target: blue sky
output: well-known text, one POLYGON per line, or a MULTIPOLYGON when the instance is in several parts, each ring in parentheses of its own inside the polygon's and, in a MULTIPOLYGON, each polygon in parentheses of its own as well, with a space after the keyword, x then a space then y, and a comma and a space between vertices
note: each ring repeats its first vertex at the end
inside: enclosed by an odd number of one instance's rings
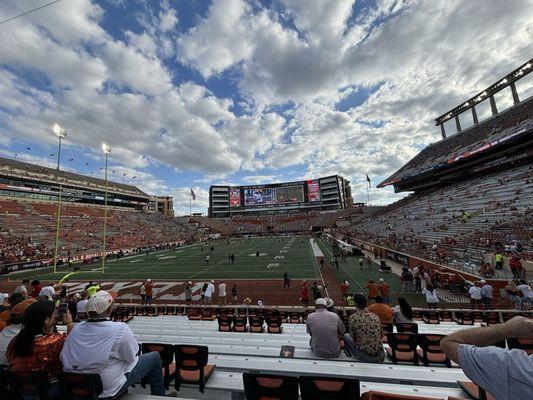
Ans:
MULTIPOLYGON (((137 185, 149 193, 175 196, 176 213, 188 212, 189 187, 199 194, 194 209, 205 213, 209 184, 248 184, 319 177, 337 173, 351 179, 355 201, 366 199, 365 172, 375 184, 399 168, 426 145, 439 139, 441 133, 433 125, 433 119, 531 57, 533 6, 532 0, 505 2, 464 1, 446 2, 407 0, 362 1, 288 0, 255 1, 233 0, 156 1, 140 0, 65 0, 0 26, 0 155, 48 165, 55 164, 56 141, 50 130, 56 121, 69 131, 62 154, 63 168, 95 176, 102 175, 103 160, 99 145, 104 141, 111 146, 111 179, 137 185)), ((45 3, 33 0, 9 0, 0 2, 0 16, 2 20, 45 3)), ((386 204, 402 196, 389 189, 371 189, 374 203, 386 204)), ((522 86, 524 95, 531 92, 531 81, 522 86)))

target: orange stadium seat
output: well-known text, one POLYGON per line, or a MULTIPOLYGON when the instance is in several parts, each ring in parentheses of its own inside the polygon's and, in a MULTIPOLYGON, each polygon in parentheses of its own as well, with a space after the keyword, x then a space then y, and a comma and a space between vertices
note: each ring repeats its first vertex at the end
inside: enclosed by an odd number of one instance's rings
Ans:
POLYGON ((194 384, 198 384, 200 392, 204 393, 205 384, 211 375, 215 368, 215 365, 208 365, 208 346, 178 345, 174 346, 176 363, 178 372, 175 375, 175 387, 178 391, 182 382, 194 384))
POLYGON ((245 396, 247 400, 298 400, 298 378, 292 376, 272 375, 244 372, 243 375, 243 380, 245 392, 245 396))

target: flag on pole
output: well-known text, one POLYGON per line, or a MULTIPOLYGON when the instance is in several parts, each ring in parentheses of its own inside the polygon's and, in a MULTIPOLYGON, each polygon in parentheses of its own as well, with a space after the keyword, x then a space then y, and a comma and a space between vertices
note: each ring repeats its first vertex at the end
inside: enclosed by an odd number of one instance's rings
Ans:
POLYGON ((366 179, 368 183, 369 189, 371 186, 371 181, 367 173, 366 175, 366 179))
POLYGON ((190 191, 190 195, 192 198, 192 200, 196 200, 196 196, 193 190, 192 189, 191 187, 190 191))

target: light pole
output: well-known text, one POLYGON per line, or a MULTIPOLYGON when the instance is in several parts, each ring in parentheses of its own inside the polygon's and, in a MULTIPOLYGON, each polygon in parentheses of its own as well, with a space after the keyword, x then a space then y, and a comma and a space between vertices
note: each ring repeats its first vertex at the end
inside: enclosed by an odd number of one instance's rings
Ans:
POLYGON ((105 155, 105 186, 104 209, 103 233, 102 265, 102 273, 105 273, 106 247, 106 234, 107 212, 108 188, 108 156, 111 152, 110 148, 107 144, 103 143, 102 146, 102 150, 105 155))
MULTIPOLYGON (((57 271, 57 266, 59 247, 60 223, 61 208, 62 194, 62 184, 63 183, 59 182, 59 188, 58 205, 57 212, 56 235, 55 245, 54 260, 54 273, 58 272, 57 271)), ((56 123, 53 127, 53 131, 55 135, 59 138, 58 148, 57 167, 58 172, 60 168, 60 161, 61 147, 62 139, 67 136, 67 131, 60 126, 56 123)), ((58 176, 58 182, 59 180, 59 174, 58 176)))

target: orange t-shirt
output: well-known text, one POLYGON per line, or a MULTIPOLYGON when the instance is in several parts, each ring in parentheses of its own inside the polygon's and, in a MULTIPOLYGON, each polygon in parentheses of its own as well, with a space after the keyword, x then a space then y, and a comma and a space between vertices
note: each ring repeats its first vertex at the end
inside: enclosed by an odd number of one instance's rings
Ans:
POLYGON ((145 286, 146 294, 148 296, 152 296, 153 294, 153 284, 149 283, 148 282, 145 286))
POLYGON ((32 354, 25 357, 15 357, 13 354, 13 347, 14 341, 12 340, 8 346, 6 354, 9 366, 9 371, 14 372, 29 372, 34 371, 47 370, 53 379, 62 369, 62 364, 60 358, 60 354, 67 336, 66 334, 58 333, 36 337, 33 342, 32 354))
POLYGON ((368 297, 374 298, 378 296, 379 292, 379 286, 375 283, 369 283, 364 287, 368 289, 368 297))
POLYGON ((379 287, 380 291, 382 296, 389 296, 390 292, 390 285, 386 282, 385 282, 379 285, 379 287))
POLYGON ((368 305, 368 310, 373 313, 377 315, 382 323, 387 323, 392 322, 393 315, 393 311, 392 308, 385 304, 381 303, 376 303, 369 306, 368 305))

